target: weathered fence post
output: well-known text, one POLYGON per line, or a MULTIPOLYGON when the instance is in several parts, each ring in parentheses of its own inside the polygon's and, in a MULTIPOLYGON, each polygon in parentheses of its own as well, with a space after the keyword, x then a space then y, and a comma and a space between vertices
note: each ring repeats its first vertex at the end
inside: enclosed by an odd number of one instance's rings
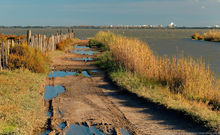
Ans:
POLYGON ((33 46, 34 42, 34 36, 31 36, 31 41, 30 45, 34 48, 34 44, 33 46))
POLYGON ((56 48, 55 40, 53 35, 52 34, 51 39, 52 50, 53 52, 56 48))
POLYGON ((27 45, 30 45, 31 39, 31 30, 28 30, 27 33, 27 45))
POLYGON ((43 35, 43 51, 46 51, 46 35, 43 35))
POLYGON ((6 41, 5 54, 5 66, 9 65, 8 64, 8 60, 9 52, 9 41, 7 39, 6 41))
POLYGON ((2 51, 1 49, 2 53, 1 52, 2 55, 2 68, 4 68, 4 41, 2 41, 2 48, 1 46, 2 51))
MULTIPOLYGON (((1 54, 2 54, 0 50, 0 72, 2 69, 2 65, 1 58, 1 54)), ((1 47, 1 49, 2 49, 2 48, 1 47)))
POLYGON ((10 48, 10 53, 12 53, 12 49, 14 45, 14 40, 12 38, 10 48))

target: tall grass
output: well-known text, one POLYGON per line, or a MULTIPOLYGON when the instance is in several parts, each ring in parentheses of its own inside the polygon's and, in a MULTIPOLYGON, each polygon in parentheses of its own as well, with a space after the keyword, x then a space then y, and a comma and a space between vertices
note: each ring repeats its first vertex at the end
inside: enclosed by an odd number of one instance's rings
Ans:
POLYGON ((204 34, 194 33, 192 36, 192 38, 196 40, 203 40, 207 41, 220 42, 220 31, 215 30, 211 30, 211 31, 203 33, 204 34))
POLYGON ((172 58, 165 57, 161 57, 154 55, 152 51, 147 44, 137 39, 133 38, 128 38, 120 35, 116 35, 110 32, 100 32, 95 36, 95 40, 101 43, 106 45, 108 49, 112 52, 114 60, 118 63, 117 64, 125 68, 128 72, 133 72, 137 75, 144 80, 148 80, 160 83, 160 84, 168 86, 171 92, 176 93, 183 95, 186 99, 199 101, 203 102, 207 102, 211 105, 216 109, 220 107, 220 94, 215 90, 214 85, 215 80, 210 70, 208 65, 207 67, 201 59, 195 60, 190 57, 186 57, 182 56, 181 58, 172 57, 172 58))

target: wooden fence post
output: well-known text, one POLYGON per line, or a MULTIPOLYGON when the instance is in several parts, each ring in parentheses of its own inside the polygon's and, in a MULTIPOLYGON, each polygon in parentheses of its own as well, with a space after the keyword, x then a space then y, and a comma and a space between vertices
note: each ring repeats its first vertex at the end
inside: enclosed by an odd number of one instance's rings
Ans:
POLYGON ((9 65, 8 64, 8 60, 9 52, 9 41, 7 39, 6 41, 5 54, 5 66, 9 65))
MULTIPOLYGON (((1 57, 2 59, 1 54, 2 54, 0 50, 0 71, 2 70, 2 66, 1 57)), ((2 48, 1 47, 1 49, 2 49, 2 48)))
POLYGON ((52 50, 53 52, 56 48, 55 39, 53 35, 51 37, 52 42, 51 40, 51 44, 52 50))
POLYGON ((1 52, 2 55, 2 68, 4 68, 4 49, 5 51, 4 46, 4 41, 2 41, 2 48, 1 46, 2 51, 1 49, 2 53, 1 52))
POLYGON ((42 53, 42 39, 43 41, 42 35, 40 35, 40 50, 42 53))
POLYGON ((46 51, 46 35, 43 35, 43 51, 46 51))
POLYGON ((28 30, 27 33, 27 45, 30 45, 31 39, 31 30, 28 30))
POLYGON ((30 46, 31 45, 34 49, 34 44, 33 46, 34 42, 34 36, 31 36, 30 46))
POLYGON ((12 49, 14 45, 14 40, 12 38, 10 48, 10 53, 12 53, 12 49))

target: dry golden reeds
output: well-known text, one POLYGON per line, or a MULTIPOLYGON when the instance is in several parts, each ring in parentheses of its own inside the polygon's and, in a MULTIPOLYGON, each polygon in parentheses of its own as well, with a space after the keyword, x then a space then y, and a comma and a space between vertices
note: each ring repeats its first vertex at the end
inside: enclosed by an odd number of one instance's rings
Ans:
POLYGON ((195 60, 190 57, 186 57, 182 56, 181 58, 171 57, 173 58, 155 56, 147 44, 137 39, 133 38, 128 38, 120 35, 116 35, 110 32, 104 32, 100 31, 95 37, 95 41, 96 40, 101 43, 106 45, 112 53, 116 62, 127 70, 135 73, 141 77, 147 80, 151 80, 159 82, 164 85, 167 84, 172 92, 177 93, 181 93, 185 97, 190 100, 196 100, 204 102, 208 102, 216 106, 220 106, 220 94, 217 94, 217 91, 214 90, 214 78, 208 66, 204 64, 204 62, 200 59, 195 60))
POLYGON ((220 31, 215 30, 211 30, 208 32, 206 32, 202 34, 196 33, 193 34, 192 38, 196 40, 203 40, 207 41, 220 42, 220 31))

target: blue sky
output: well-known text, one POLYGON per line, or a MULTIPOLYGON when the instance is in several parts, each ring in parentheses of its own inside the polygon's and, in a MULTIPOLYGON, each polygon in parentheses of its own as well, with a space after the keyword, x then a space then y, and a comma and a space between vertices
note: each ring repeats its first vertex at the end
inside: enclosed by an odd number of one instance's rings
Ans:
POLYGON ((124 25, 147 24, 157 24, 168 25, 172 21, 179 26, 199 26, 220 25, 220 0, 0 0, 0 25, 9 26, 20 25, 24 26, 29 25, 47 25, 56 26, 60 25, 64 26, 79 25, 124 25))

